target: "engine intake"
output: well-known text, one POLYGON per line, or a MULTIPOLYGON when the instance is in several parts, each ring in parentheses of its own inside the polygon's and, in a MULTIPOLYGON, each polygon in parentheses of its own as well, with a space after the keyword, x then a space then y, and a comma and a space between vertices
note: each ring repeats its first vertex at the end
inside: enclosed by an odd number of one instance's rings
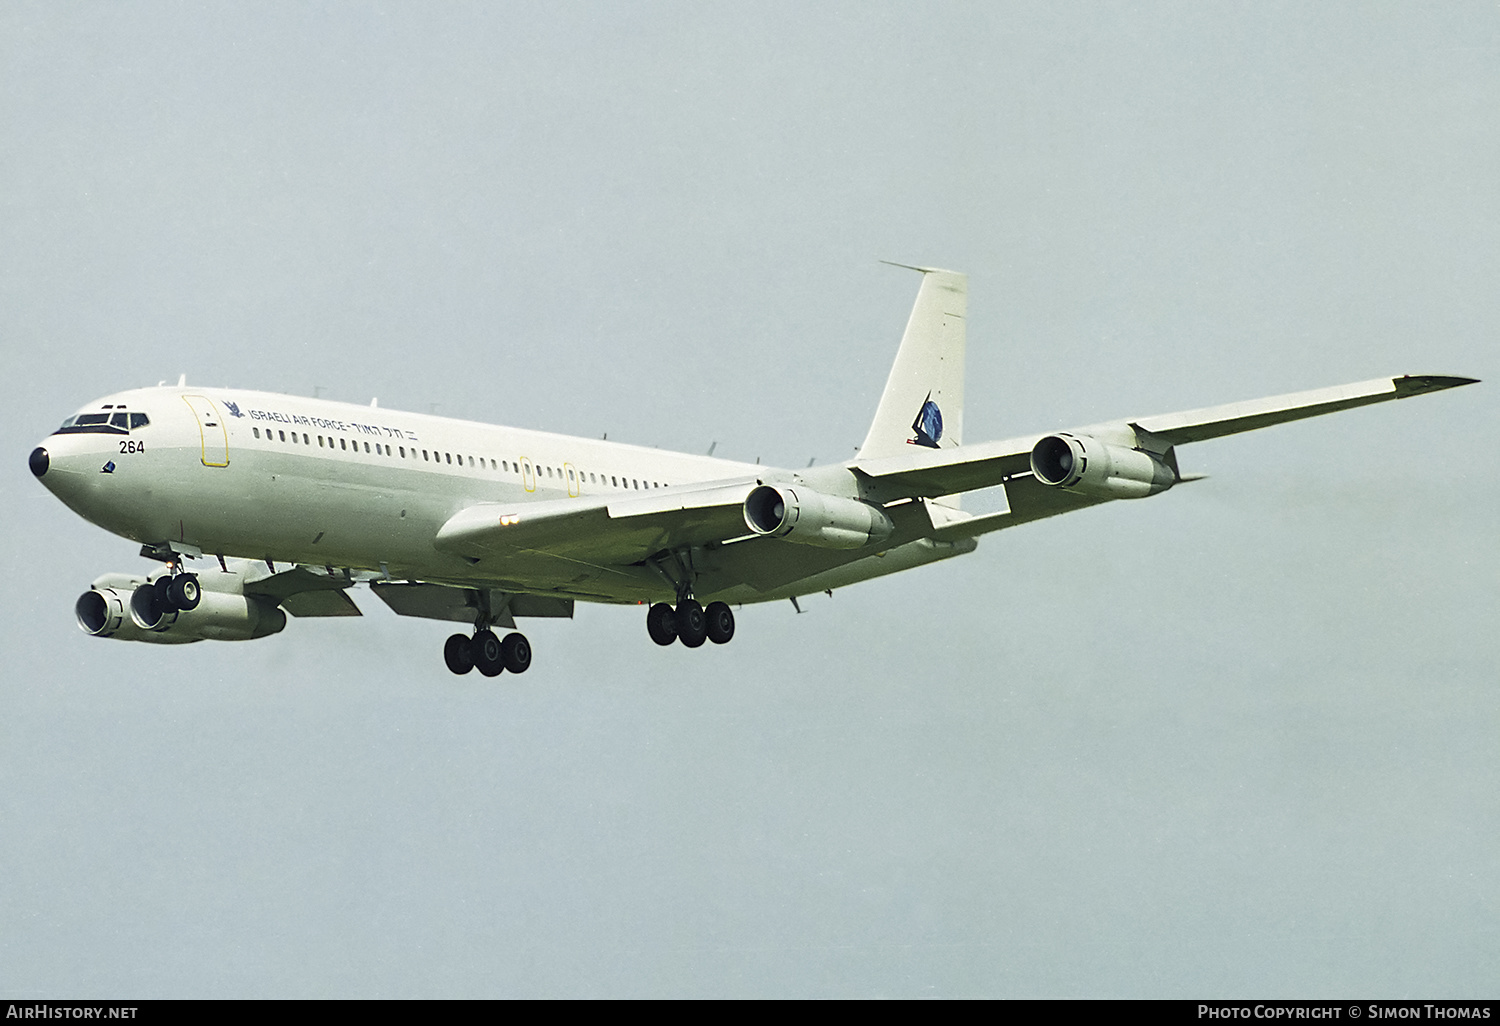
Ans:
POLYGON ((894 532, 894 524, 882 509, 857 500, 825 495, 802 486, 762 485, 754 489, 745 500, 743 509, 745 522, 751 531, 759 535, 828 548, 853 549, 882 541, 894 532))
POLYGON ((1036 479, 1049 486, 1070 489, 1081 493, 1107 498, 1139 498, 1165 491, 1177 482, 1178 476, 1169 464, 1157 455, 1140 450, 1107 444, 1090 436, 1061 433, 1041 438, 1033 448, 1030 459, 1031 468, 1036 479))

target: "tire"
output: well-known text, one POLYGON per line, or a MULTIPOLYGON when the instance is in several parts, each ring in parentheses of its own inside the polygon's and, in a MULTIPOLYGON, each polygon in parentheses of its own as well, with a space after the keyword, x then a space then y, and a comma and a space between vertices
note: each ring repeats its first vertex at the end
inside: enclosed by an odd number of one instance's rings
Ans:
POLYGON ((168 587, 168 597, 173 607, 180 611, 189 611, 196 608, 201 600, 201 586, 196 574, 180 574, 171 578, 168 587))
POLYGON ((171 597, 172 581, 171 577, 160 577, 154 583, 155 599, 153 609, 158 615, 154 618, 159 621, 163 616, 178 611, 171 597))
POLYGON ((702 607, 696 600, 688 599, 679 603, 674 616, 678 637, 682 644, 689 648, 698 648, 707 640, 707 621, 702 607))
POLYGON ((462 675, 467 673, 474 668, 474 661, 469 637, 461 634, 454 634, 447 639, 444 648, 444 659, 447 666, 453 674, 462 675))
POLYGON ((674 610, 665 603, 656 603, 649 608, 647 618, 647 629, 652 641, 661 646, 669 646, 677 640, 677 631, 674 610))
POLYGON ((717 645, 725 644, 732 639, 735 629, 735 618, 730 608, 725 602, 714 602, 709 604, 705 611, 707 639, 717 645))
POLYGON ((506 669, 515 674, 523 673, 529 668, 532 658, 532 652, 528 641, 523 634, 513 632, 507 635, 501 643, 502 660, 506 669))
POLYGON ((476 633, 470 643, 474 664, 480 673, 488 677, 498 676, 506 668, 503 659, 501 642, 491 630, 481 630, 476 633))

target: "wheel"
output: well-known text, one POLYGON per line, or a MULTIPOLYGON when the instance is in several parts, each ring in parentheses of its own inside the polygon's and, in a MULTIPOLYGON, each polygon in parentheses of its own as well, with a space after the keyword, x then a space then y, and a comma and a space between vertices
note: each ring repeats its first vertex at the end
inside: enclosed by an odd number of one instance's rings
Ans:
POLYGON ((667 603, 656 603, 649 608, 647 618, 648 634, 655 643, 662 646, 670 646, 678 638, 674 611, 667 603))
POLYGON ((164 576, 156 580, 153 585, 155 595, 153 609, 158 615, 154 618, 158 620, 169 613, 177 611, 177 607, 173 603, 171 595, 172 579, 164 576))
POLYGON ((730 641, 734 635, 735 621, 730 607, 726 603, 717 601, 709 604, 705 611, 707 637, 711 642, 721 645, 730 641))
POLYGON ((461 634, 454 634, 447 639, 444 648, 444 659, 447 666, 453 674, 462 675, 468 673, 475 666, 469 637, 461 634))
POLYGON ((513 632, 507 635, 500 644, 503 663, 506 669, 513 673, 523 673, 530 667, 532 655, 528 640, 522 634, 513 632))
POLYGON ((498 676, 506 667, 503 659, 501 642, 492 631, 486 629, 476 632, 471 642, 474 665, 481 673, 488 677, 498 676))
POLYGON ((201 587, 197 576, 193 574, 180 574, 171 578, 167 591, 169 599, 173 607, 181 611, 188 611, 197 607, 201 599, 201 587))
POLYGON ((694 648, 701 646, 707 638, 707 623, 702 606, 696 600, 686 599, 678 604, 674 617, 678 637, 684 646, 694 648))

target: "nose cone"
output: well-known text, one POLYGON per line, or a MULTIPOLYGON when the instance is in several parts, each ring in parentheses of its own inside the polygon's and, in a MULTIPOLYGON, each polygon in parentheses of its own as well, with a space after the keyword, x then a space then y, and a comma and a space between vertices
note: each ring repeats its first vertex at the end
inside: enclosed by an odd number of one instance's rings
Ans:
POLYGON ((29 458, 29 466, 33 474, 38 478, 44 477, 50 468, 50 457, 46 448, 39 446, 32 451, 29 458))

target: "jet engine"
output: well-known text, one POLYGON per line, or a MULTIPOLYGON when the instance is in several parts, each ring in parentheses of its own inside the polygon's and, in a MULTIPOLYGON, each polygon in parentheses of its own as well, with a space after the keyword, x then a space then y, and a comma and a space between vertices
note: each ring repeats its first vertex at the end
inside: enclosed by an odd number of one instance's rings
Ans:
POLYGON ((1178 481, 1178 475, 1162 457, 1142 450, 1107 444, 1091 436, 1060 433, 1042 438, 1033 448, 1030 458, 1031 469, 1036 479, 1049 486, 1069 489, 1089 495, 1112 499, 1145 497, 1168 489, 1178 481))
POLYGON ((194 608, 181 611, 161 602, 161 591, 153 581, 107 574, 80 596, 74 607, 81 629, 93 636, 165 644, 188 643, 201 640, 247 640, 275 634, 286 626, 286 614, 272 601, 235 592, 203 589, 194 608))
POLYGON ((852 549, 882 541, 893 533, 894 525, 888 515, 879 508, 853 499, 824 495, 800 485, 760 485, 751 492, 744 502, 743 512, 745 521, 751 531, 762 536, 784 538, 789 541, 829 548, 852 549))

